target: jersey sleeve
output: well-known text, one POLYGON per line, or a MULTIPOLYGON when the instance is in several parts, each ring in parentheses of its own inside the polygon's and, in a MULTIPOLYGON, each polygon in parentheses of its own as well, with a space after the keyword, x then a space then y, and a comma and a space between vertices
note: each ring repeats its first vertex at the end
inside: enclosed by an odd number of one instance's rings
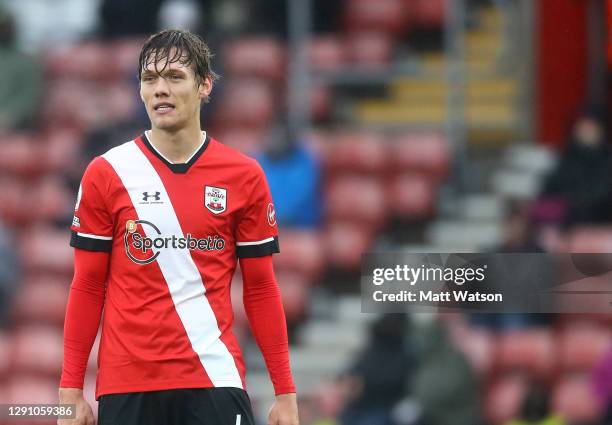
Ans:
POLYGON ((71 239, 69 244, 73 247, 93 251, 110 252, 112 247, 113 231, 113 222, 105 201, 106 189, 109 177, 105 172, 104 160, 98 157, 91 162, 87 168, 80 184, 75 207, 75 212, 71 228, 71 239))
POLYGON ((276 220, 276 214, 269 187, 262 168, 255 162, 254 172, 249 183, 245 185, 245 190, 249 190, 248 201, 237 224, 236 237, 236 251, 239 258, 259 257, 268 255, 279 252, 278 231, 276 220))

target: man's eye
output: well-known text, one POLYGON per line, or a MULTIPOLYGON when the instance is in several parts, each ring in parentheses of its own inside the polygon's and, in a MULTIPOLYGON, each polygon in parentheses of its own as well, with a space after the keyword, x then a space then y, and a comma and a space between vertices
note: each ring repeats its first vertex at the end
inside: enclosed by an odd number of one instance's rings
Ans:
POLYGON ((149 82, 153 81, 155 77, 151 76, 146 76, 141 79, 145 82, 149 82))

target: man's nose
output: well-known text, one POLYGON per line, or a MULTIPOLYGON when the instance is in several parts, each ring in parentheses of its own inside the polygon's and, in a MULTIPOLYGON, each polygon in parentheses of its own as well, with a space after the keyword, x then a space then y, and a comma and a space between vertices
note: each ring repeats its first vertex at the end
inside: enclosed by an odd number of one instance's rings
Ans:
POLYGON ((155 90, 154 92, 155 96, 165 96, 169 94, 169 86, 165 78, 158 78, 155 86, 155 90))

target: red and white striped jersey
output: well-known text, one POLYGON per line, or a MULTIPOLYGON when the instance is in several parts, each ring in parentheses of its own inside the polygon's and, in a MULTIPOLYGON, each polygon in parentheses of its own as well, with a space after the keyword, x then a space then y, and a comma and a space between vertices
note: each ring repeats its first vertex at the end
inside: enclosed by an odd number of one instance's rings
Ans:
POLYGON ((277 228, 274 209, 265 176, 256 161, 208 137, 186 164, 172 164, 161 155, 143 134, 139 138, 114 148, 92 161, 85 172, 79 191, 72 229, 71 245, 76 248, 111 252, 98 361, 96 398, 103 394, 178 388, 209 387, 245 387, 245 365, 236 339, 231 329, 233 318, 230 296, 230 285, 239 257, 256 257, 278 252, 277 228))

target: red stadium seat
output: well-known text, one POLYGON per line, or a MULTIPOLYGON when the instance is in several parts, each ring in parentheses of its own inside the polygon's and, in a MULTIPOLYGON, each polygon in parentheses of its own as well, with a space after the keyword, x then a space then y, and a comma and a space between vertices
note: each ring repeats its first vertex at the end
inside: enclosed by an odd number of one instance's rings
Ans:
MULTIPOLYGON (((17 373, 10 376, 6 383, 5 392, 6 402, 12 404, 53 404, 58 403, 58 391, 59 375, 52 378, 29 374, 17 373)), ((47 424, 50 422, 42 421, 36 421, 36 424, 47 424)), ((53 421, 52 425, 58 421, 53 421)))
POLYGON ((62 273, 68 276, 72 276, 73 258, 73 253, 72 249, 69 245, 70 233, 64 230, 57 230, 43 226, 36 226, 21 235, 20 242, 20 251, 24 266, 34 273, 39 272, 43 273, 48 272, 62 273))
POLYGON ((318 122, 326 119, 330 117, 332 106, 332 98, 331 91, 332 89, 326 86, 314 86, 310 93, 310 114, 312 119, 318 122))
POLYGON ((567 238, 567 246, 568 252, 577 253, 608 253, 612 252, 612 226, 583 226, 570 231, 567 238))
POLYGON ((51 78, 68 78, 90 80, 102 80, 107 79, 113 75, 108 72, 109 66, 114 60, 114 52, 111 52, 108 45, 102 42, 94 41, 88 41, 73 45, 62 45, 49 51, 45 54, 46 70, 48 74, 51 78))
POLYGON ((269 37, 251 37, 243 39, 239 39, 226 43, 223 50, 225 63, 228 75, 234 76, 251 77, 258 77, 276 80, 284 78, 286 74, 286 53, 283 45, 280 40, 269 37))
POLYGON ((140 38, 130 38, 113 41, 109 43, 109 48, 112 52, 112 62, 110 65, 114 67, 114 73, 116 78, 123 79, 137 75, 138 70, 137 69, 140 51, 145 41, 140 38))
POLYGON ((247 79, 245 80, 235 80, 227 81, 224 94, 217 106, 214 117, 215 127, 237 127, 260 128, 266 127, 271 123, 275 110, 275 102, 273 93, 269 85, 262 80, 254 79, 247 79))
POLYGON ((330 222, 324 233, 324 251, 326 260, 328 265, 334 268, 352 271, 358 271, 361 264, 361 259, 362 253, 366 252, 370 247, 372 240, 372 231, 361 225, 345 222, 330 222))
POLYGON ((280 237, 281 252, 274 256, 275 269, 280 270, 292 271, 301 274, 311 280, 315 280, 319 277, 322 270, 324 260, 323 253, 321 249, 321 237, 317 232, 309 230, 283 230, 280 237))
POLYGON ((39 281, 35 283, 26 283, 19 286, 13 303, 12 312, 12 316, 17 323, 24 324, 45 324, 55 325, 59 327, 63 325, 70 282, 66 279, 65 281, 47 279, 39 281))
POLYGON ((22 181, 7 177, 0 177, 0 186, 2 189, 0 192, 0 216, 8 225, 23 225, 31 221, 31 217, 29 205, 29 200, 23 196, 26 191, 26 186, 22 181))
POLYGON ((28 325, 18 327, 14 332, 12 353, 11 370, 14 372, 45 375, 49 377, 59 377, 61 370, 63 355, 63 345, 62 328, 43 325, 28 325))
POLYGON ((211 133, 213 137, 225 145, 232 147, 248 155, 252 156, 261 152, 262 152, 265 147, 264 141, 265 137, 264 130, 241 128, 226 128, 219 131, 215 131, 211 133))
POLYGON ((12 337, 8 332, 0 331, 0 377, 4 377, 9 370, 12 348, 12 337))
POLYGON ((500 425, 505 424, 510 420, 517 417, 520 411, 521 405, 527 391, 527 381, 523 376, 517 375, 507 375, 497 379, 489 387, 485 395, 484 410, 485 419, 492 425, 500 425))
POLYGON ((36 182, 36 186, 27 195, 30 201, 30 211, 35 212, 34 220, 44 222, 64 218, 71 218, 74 208, 74 204, 76 200, 76 194, 72 193, 58 177, 51 176, 43 178, 36 182))
POLYGON ((606 353, 612 346, 612 335, 610 328, 595 322, 585 321, 581 321, 576 323, 568 323, 560 332, 558 340, 558 354, 560 363, 563 370, 570 371, 586 371, 590 370, 604 357, 606 353))
POLYGON ((388 213, 385 201, 385 189, 383 184, 376 178, 353 175, 344 175, 336 178, 331 181, 326 189, 326 197, 328 217, 332 219, 352 222, 366 227, 375 228, 379 227, 384 221, 388 213))
POLYGON ((0 136, 0 171, 4 174, 10 174, 23 177, 27 177, 38 174, 42 170, 41 166, 44 162, 44 158, 40 152, 40 146, 37 142, 35 135, 27 134, 8 134, 10 135, 0 136))
POLYGON ((431 180, 422 175, 416 174, 407 173, 397 175, 391 180, 387 190, 387 209, 397 217, 405 219, 424 219, 432 216, 435 206, 435 197, 434 186, 431 180))
POLYGON ((345 25, 349 32, 366 30, 371 31, 378 31, 394 35, 398 35, 402 33, 406 30, 409 23, 406 4, 404 0, 378 0, 374 2, 370 0, 349 0, 344 3, 346 8, 344 14, 345 25))
POLYGON ((366 68, 379 68, 386 65, 391 61, 393 53, 393 41, 391 37, 382 32, 367 32, 363 31, 349 35, 346 41, 346 46, 351 62, 366 68))
POLYGON ((404 172, 408 170, 422 172, 439 181, 448 175, 450 160, 450 153, 448 144, 446 138, 440 134, 434 133, 411 133, 399 135, 390 144, 392 166, 397 170, 404 172))
POLYGON ((388 146, 383 136, 379 133, 369 132, 342 131, 328 137, 328 147, 324 159, 328 173, 349 172, 375 174, 382 173, 387 166, 389 161, 388 152, 388 146))
POLYGON ((44 155, 45 161, 42 165, 46 172, 64 173, 79 161, 79 146, 82 138, 82 134, 72 129, 57 127, 46 135, 44 142, 44 155))
POLYGON ((556 365, 557 355, 555 341, 551 330, 547 329, 530 329, 524 330, 507 331, 503 333, 498 337, 495 350, 496 368, 502 372, 510 372, 515 371, 524 372, 532 376, 536 379, 546 379, 551 378, 556 369, 556 365))
POLYGON ((126 82, 124 83, 117 83, 108 85, 104 87, 104 95, 101 99, 101 103, 103 107, 101 114, 104 115, 107 125, 125 120, 126 118, 134 116, 141 104, 137 88, 126 82))
POLYGON ((51 123, 55 126, 61 126, 73 128, 80 130, 107 124, 105 114, 100 111, 104 111, 103 86, 87 82, 65 78, 49 83, 47 90, 47 94, 43 110, 43 118, 47 125, 51 123))
POLYGON ((603 407, 600 403, 594 392, 592 380, 589 374, 579 374, 577 375, 569 375, 562 379, 556 386, 552 395, 552 409, 562 415, 569 424, 579 424, 596 423, 601 418, 603 411, 603 407))
POLYGON ((309 282, 304 276, 298 273, 285 271, 278 271, 276 275, 286 316, 288 323, 294 323, 303 317, 307 302, 309 282))
POLYGON ((328 71, 335 70, 339 70, 346 66, 348 62, 347 52, 345 47, 344 40, 333 35, 314 37, 310 40, 308 49, 310 66, 315 70, 324 70, 328 71))
POLYGON ((446 0, 405 0, 410 8, 412 9, 411 14, 412 19, 416 24, 422 28, 437 28, 442 29, 445 21, 446 0))

